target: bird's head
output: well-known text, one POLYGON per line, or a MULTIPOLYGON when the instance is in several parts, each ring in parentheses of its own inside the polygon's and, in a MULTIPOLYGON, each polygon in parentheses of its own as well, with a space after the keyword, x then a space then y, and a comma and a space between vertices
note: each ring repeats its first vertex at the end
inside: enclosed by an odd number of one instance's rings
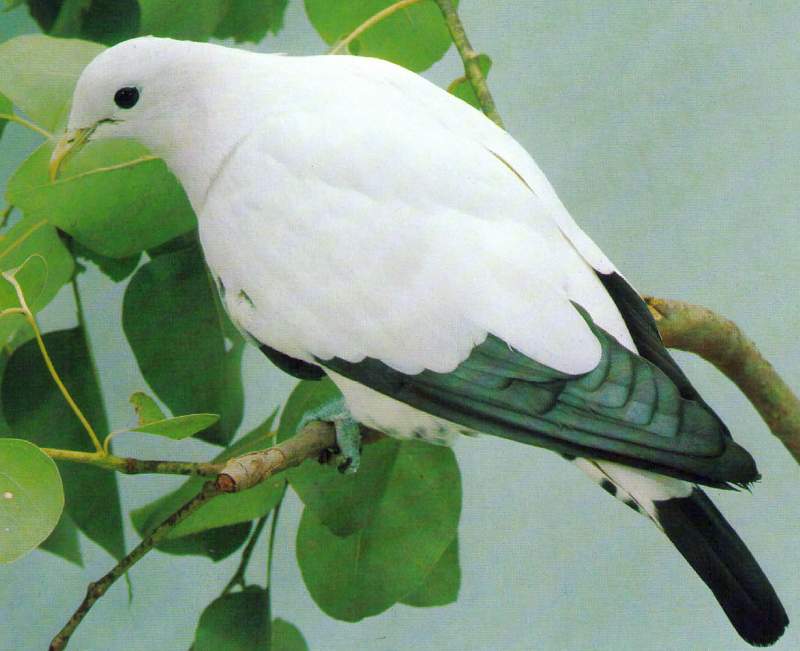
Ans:
POLYGON ((121 43, 102 52, 84 69, 76 85, 66 131, 54 150, 50 163, 50 175, 53 180, 66 159, 90 141, 112 138, 130 138, 138 140, 159 155, 164 155, 164 149, 178 144, 182 134, 176 132, 175 125, 192 125, 193 119, 205 113, 207 93, 198 92, 199 79, 196 71, 204 69, 204 61, 213 59, 208 50, 216 46, 154 37, 141 37, 121 43))

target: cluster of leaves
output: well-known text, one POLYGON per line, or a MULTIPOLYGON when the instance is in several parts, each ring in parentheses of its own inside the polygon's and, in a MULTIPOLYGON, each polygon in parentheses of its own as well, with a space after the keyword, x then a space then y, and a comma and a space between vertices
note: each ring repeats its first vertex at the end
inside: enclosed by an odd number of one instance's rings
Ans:
MULTIPOLYGON (((88 436, 56 385, 21 308, 16 283, 33 315, 50 303, 60 291, 74 291, 77 326, 43 334, 42 342, 67 389, 96 431, 106 436, 111 431, 81 312, 79 276, 89 261, 114 282, 126 283, 121 324, 143 376, 159 402, 144 393, 133 394, 133 421, 117 429, 178 439, 193 435, 221 447, 218 462, 266 446, 291 435, 303 414, 338 395, 330 381, 300 383, 282 409, 277 433, 273 431, 274 413, 250 433, 238 437, 244 406, 241 365, 244 341, 226 317, 205 266, 196 235, 196 220, 183 190, 162 163, 133 141, 93 143, 67 164, 61 179, 51 183, 46 170, 55 140, 48 136, 9 178, 5 199, 14 209, 0 231, 0 367, 2 371, 0 439, 0 562, 11 562, 36 546, 81 565, 80 531, 120 560, 125 554, 118 484, 112 472, 89 464, 54 462, 41 448, 96 452, 88 436)), ((275 511, 288 483, 305 505, 297 536, 297 558, 306 586, 319 607, 331 617, 352 622, 377 614, 400 602, 419 607, 442 605, 456 600, 460 579, 457 532, 461 493, 458 467, 450 449, 386 439, 366 447, 361 470, 351 477, 311 462, 244 493, 216 498, 181 523, 159 547, 164 553, 202 555, 216 561, 239 550, 251 534, 254 521, 275 511)), ((212 37, 256 41, 280 29, 288 0, 208 0, 177 4, 166 0, 26 0, 30 13, 48 35, 20 36, 0 45, 0 114, 20 114, 48 134, 62 131, 74 85, 83 67, 107 45, 141 33, 205 40, 212 37)), ((298 630, 269 614, 269 587, 246 586, 241 592, 227 592, 207 608, 199 623, 195 650, 265 648, 306 649, 298 630)), ((386 18, 349 44, 352 53, 384 57, 418 71, 440 59, 451 43, 436 4, 424 0, 386 18)), ((391 4, 390 0, 305 0, 309 21, 329 44, 335 44, 372 15, 391 4)), ((200 479, 191 479, 178 489, 129 514, 137 531, 144 537, 199 490, 200 479)), ((459 77, 450 91, 475 104, 469 85, 459 77)), ((0 118, 0 137, 7 121, 0 118)))

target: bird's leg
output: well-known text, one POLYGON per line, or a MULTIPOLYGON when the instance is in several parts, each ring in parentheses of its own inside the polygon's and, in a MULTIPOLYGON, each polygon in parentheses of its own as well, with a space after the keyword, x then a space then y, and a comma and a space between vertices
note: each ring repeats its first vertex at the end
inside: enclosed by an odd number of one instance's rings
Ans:
POLYGON ((296 431, 300 431, 306 425, 313 421, 331 422, 335 428, 338 451, 331 457, 325 455, 324 462, 333 461, 341 472, 350 474, 356 472, 360 463, 361 436, 359 423, 352 416, 343 398, 339 397, 305 413, 301 419, 296 431))

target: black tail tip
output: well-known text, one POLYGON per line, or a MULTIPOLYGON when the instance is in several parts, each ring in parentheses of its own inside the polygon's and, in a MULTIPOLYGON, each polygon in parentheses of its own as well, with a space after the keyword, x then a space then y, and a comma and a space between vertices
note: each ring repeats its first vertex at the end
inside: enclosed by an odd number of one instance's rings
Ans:
POLYGON ((705 494, 695 487, 689 496, 656 502, 657 518, 666 534, 684 557, 711 590, 732 624, 742 638, 752 646, 770 646, 781 637, 789 622, 786 612, 771 584, 743 542, 705 494))

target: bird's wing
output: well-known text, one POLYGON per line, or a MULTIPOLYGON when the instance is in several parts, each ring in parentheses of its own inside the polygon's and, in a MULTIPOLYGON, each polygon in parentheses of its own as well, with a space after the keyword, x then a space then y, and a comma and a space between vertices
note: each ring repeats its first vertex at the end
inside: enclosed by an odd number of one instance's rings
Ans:
POLYGON ((323 367, 418 409, 470 429, 543 447, 566 455, 611 460, 700 483, 723 487, 730 483, 744 485, 759 478, 753 460, 745 450, 733 442, 723 424, 702 403, 682 397, 677 387, 659 368, 624 347, 596 325, 585 311, 579 310, 602 345, 602 359, 594 370, 576 376, 556 371, 521 354, 493 335, 474 348, 469 357, 451 373, 426 371, 412 375, 402 373, 373 358, 354 363, 338 359, 318 360, 323 367))

